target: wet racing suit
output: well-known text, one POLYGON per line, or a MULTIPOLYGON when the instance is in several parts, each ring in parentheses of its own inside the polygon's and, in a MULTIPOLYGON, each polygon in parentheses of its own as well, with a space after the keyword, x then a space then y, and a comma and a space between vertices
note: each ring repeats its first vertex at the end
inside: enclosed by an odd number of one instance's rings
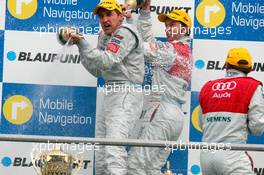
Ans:
MULTIPOLYGON (((246 144, 248 135, 249 132, 260 136, 264 130, 264 100, 262 94, 262 83, 252 78, 246 77, 244 73, 233 69, 228 69, 226 78, 210 81, 203 86, 199 96, 200 107, 202 114, 199 115, 199 122, 203 132, 203 142, 233 144, 246 144)), ((200 159, 203 175, 225 175, 230 174, 239 175, 246 174, 248 175, 253 174, 253 169, 251 159, 247 153, 243 151, 227 151, 221 150, 215 151, 202 150, 200 159)))
MULTIPOLYGON (((149 12, 141 10, 138 20, 138 29, 144 42, 144 51, 145 61, 151 63, 153 67, 152 87, 152 91, 150 95, 145 95, 143 115, 141 117, 142 123, 146 123, 142 127, 139 134, 138 139, 149 140, 165 140, 176 141, 181 133, 183 126, 184 115, 181 108, 186 101, 186 93, 191 76, 191 67, 192 63, 191 50, 189 43, 189 36, 179 41, 165 42, 157 41, 153 36, 151 30, 151 20, 149 12)), ((165 163, 170 151, 160 148, 138 147, 132 147, 129 152, 128 161, 128 175, 161 175, 161 166, 165 163)))
MULTIPOLYGON (((96 120, 96 137, 102 138, 127 139, 130 131, 134 126, 136 119, 138 119, 142 110, 143 100, 141 85, 143 81, 144 73, 144 67, 143 48, 141 40, 136 30, 130 24, 123 24, 111 35, 107 35, 102 32, 99 35, 97 48, 92 48, 88 41, 82 40, 78 45, 83 66, 93 75, 97 77, 102 76, 106 82, 105 87, 108 93, 104 93, 102 108, 96 120)), ((127 152, 124 147, 110 146, 105 146, 96 152, 96 175, 127 175, 127 152)))

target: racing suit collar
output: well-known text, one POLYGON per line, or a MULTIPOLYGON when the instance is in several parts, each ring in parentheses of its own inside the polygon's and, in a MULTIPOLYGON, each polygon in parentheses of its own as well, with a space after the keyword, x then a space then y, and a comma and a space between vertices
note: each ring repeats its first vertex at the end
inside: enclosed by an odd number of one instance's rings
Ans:
POLYGON ((228 69, 226 72, 226 77, 231 77, 229 78, 233 77, 231 78, 236 77, 244 77, 247 75, 241 71, 234 69, 228 69))

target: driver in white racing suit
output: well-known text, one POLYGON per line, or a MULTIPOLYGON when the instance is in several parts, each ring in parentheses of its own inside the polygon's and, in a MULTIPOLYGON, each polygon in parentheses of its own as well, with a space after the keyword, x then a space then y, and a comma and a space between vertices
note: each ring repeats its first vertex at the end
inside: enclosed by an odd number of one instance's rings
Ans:
MULTIPOLYGON (((202 88, 199 96, 200 108, 199 122, 203 132, 203 137, 201 141, 211 143, 224 143, 228 148, 228 144, 246 144, 248 135, 250 133, 257 135, 263 134, 264 128, 264 102, 261 82, 246 75, 252 70, 252 62, 251 57, 247 49, 243 48, 234 48, 229 51, 226 61, 226 76, 227 77, 207 82, 202 88)), ((202 150, 200 157, 202 172, 203 175, 247 175, 254 174, 251 158, 249 157, 248 153, 244 151, 216 150, 202 150)))
MULTIPOLYGON (((185 11, 179 10, 175 10, 167 14, 160 14, 158 17, 159 21, 164 22, 166 28, 167 42, 157 41, 154 37, 151 30, 152 26, 150 15, 150 0, 146 0, 141 11, 137 22, 138 30, 144 42, 144 51, 145 61, 151 63, 153 69, 152 86, 152 93, 149 95, 145 95, 144 104, 144 110, 141 119, 142 123, 148 121, 141 129, 138 139, 147 140, 163 140, 176 141, 180 135, 183 127, 184 113, 183 115, 182 106, 186 101, 186 93, 191 77, 192 59, 189 34, 192 23, 190 17, 185 11)), ((129 152, 128 161, 128 175, 158 175, 162 174, 161 169, 162 165, 165 163, 170 151, 163 148, 135 147, 132 147, 129 152)))

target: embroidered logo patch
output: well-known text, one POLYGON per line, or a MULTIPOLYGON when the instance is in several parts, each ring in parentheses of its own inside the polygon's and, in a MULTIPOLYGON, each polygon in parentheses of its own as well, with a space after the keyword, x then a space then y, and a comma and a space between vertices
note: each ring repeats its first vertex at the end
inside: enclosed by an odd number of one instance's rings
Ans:
POLYGON ((111 39, 111 43, 115 43, 119 45, 121 42, 120 40, 114 37, 114 38, 111 39))
POLYGON ((116 44, 111 42, 111 43, 108 44, 106 50, 110 51, 114 53, 117 53, 119 50, 120 46, 116 44))

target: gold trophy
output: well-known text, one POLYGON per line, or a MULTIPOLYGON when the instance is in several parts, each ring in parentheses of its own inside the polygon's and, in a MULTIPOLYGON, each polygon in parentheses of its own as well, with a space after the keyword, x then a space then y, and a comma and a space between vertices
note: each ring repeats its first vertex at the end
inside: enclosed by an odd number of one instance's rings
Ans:
POLYGON ((83 165, 83 160, 80 156, 80 153, 77 159, 70 154, 62 151, 61 147, 57 145, 56 146, 54 150, 41 153, 31 152, 31 155, 32 163, 38 175, 75 175, 80 170, 83 165), (77 166, 78 168, 73 173, 73 166, 77 166))
POLYGON ((171 162, 167 161, 166 166, 166 170, 164 174, 162 175, 173 175, 172 171, 170 169, 170 163, 171 162))
POLYGON ((130 5, 131 8, 134 9, 138 8, 146 1, 144 0, 125 0, 125 3, 129 5, 130 5))

